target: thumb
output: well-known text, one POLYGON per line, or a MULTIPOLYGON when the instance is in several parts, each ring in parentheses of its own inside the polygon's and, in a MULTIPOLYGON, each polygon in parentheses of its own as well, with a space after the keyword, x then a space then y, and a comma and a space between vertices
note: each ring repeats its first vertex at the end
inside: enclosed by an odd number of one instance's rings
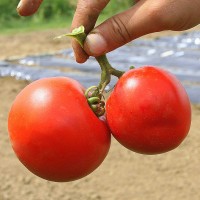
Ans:
POLYGON ((164 30, 166 27, 163 26, 162 20, 160 14, 162 15, 162 9, 158 6, 152 4, 152 1, 140 1, 128 10, 122 13, 118 14, 107 20, 103 23, 98 26, 88 34, 84 44, 84 49, 87 54, 91 56, 99 56, 106 53, 111 51, 131 41, 134 39, 147 34, 150 33, 164 30))
POLYGON ((20 1, 17 7, 17 12, 22 16, 29 16, 35 13, 38 9, 43 0, 20 0, 20 1))

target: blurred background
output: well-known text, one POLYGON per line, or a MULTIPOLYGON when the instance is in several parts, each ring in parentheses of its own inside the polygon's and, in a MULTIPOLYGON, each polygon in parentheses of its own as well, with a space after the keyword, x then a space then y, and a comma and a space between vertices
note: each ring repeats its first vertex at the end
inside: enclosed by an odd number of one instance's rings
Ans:
MULTIPOLYGON (((182 82, 190 97, 192 110, 192 120, 191 129, 188 136, 177 149, 161 155, 147 156, 134 153, 124 148, 113 138, 110 152, 101 166, 89 176, 77 181, 66 183, 55 183, 44 180, 30 173, 18 160, 14 154, 9 141, 7 126, 8 114, 13 101, 18 93, 29 83, 42 77, 57 76, 68 76, 80 81, 85 87, 99 83, 100 69, 92 57, 84 64, 80 65, 75 62, 69 39, 54 40, 53 38, 69 31, 69 29, 77 1, 68 0, 45 0, 37 13, 31 17, 20 17, 16 11, 18 0, 0 0, 0 200, 116 200, 200 200, 200 194, 200 128, 199 124, 200 120, 200 30, 199 26, 185 32, 175 32, 167 31, 148 35, 138 39, 108 54, 109 59, 114 67, 123 70, 128 70, 130 66, 156 65, 171 72, 182 82)), ((134 2, 130 0, 111 0, 109 4, 99 18, 98 23, 119 12, 131 6, 134 2)), ((112 88, 116 80, 113 80, 110 86, 112 88)))
MULTIPOLYGON (((76 6, 77 0, 63 0, 49 1, 47 0, 43 2, 38 13, 33 16, 25 18, 26 17, 20 17, 17 13, 15 8, 16 8, 20 0, 14 0, 10 1, 4 0, 0 0, 0 18, 1 34, 2 32, 19 31, 30 30, 52 28, 60 28, 64 26, 70 26, 74 11, 76 6)), ((132 0, 122 1, 124 0, 117 0, 115 1, 111 1, 104 11, 103 11, 101 15, 100 20, 101 21, 106 18, 127 8, 134 4, 132 0)))

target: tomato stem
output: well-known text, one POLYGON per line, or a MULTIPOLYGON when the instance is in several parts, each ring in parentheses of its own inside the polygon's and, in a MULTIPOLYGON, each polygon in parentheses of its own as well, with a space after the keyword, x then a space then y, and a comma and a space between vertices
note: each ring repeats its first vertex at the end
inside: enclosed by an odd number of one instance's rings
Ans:
POLYGON ((98 87, 102 94, 103 92, 104 91, 106 86, 110 83, 111 78, 111 74, 109 72, 108 66, 109 63, 105 61, 107 60, 105 55, 102 56, 98 57, 96 57, 96 59, 99 64, 101 68, 101 79, 99 84, 98 87))
MULTIPOLYGON (((107 58, 106 55, 100 55, 102 56, 95 57, 101 68, 101 79, 98 86, 93 86, 87 89, 85 93, 85 95, 91 108, 93 111, 97 116, 101 116, 104 114, 105 110, 105 103, 101 100, 103 96, 103 93, 107 85, 110 83, 111 79, 111 75, 115 76, 119 78, 123 75, 124 71, 120 71, 112 67, 107 58)), ((56 37, 58 39, 66 36, 70 37, 75 38, 82 48, 84 47, 84 42, 87 36, 86 34, 83 26, 80 26, 72 31, 71 33, 66 34, 56 37)))
POLYGON ((101 68, 101 80, 99 84, 99 89, 103 92, 106 86, 110 83, 111 77, 111 75, 113 75, 119 78, 123 75, 124 72, 117 70, 116 69, 112 67, 107 58, 106 55, 101 55, 103 56, 96 57, 96 59, 99 64, 101 68))
MULTIPOLYGON (((109 84, 111 79, 111 75, 115 76, 119 78, 123 75, 124 72, 122 71, 116 70, 116 69, 112 67, 107 58, 106 55, 101 55, 103 56, 95 57, 95 58, 99 64, 101 68, 101 80, 98 86, 99 90, 103 93, 105 89, 105 87, 109 84)), ((61 38, 66 36, 71 37, 76 39, 77 41, 81 46, 83 49, 84 43, 84 42, 87 36, 85 33, 84 26, 79 26, 81 27, 76 28, 70 33, 59 36, 56 38, 61 38)))

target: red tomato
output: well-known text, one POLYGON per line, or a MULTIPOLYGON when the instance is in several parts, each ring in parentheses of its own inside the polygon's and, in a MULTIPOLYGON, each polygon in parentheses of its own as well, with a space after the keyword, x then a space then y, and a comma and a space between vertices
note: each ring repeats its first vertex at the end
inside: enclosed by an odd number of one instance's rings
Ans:
POLYGON ((191 112, 190 101, 184 88, 175 76, 161 69, 151 66, 147 66, 131 70, 127 72, 122 76, 108 99, 106 107, 108 124, 114 137, 123 145, 129 149, 136 152, 146 154, 151 154, 164 153, 177 147, 181 143, 188 133, 191 122, 191 112))
POLYGON ((8 121, 8 128, 13 149, 21 162, 33 173, 45 179, 52 181, 70 181, 78 179, 87 175, 97 168, 102 162, 108 153, 110 145, 110 134, 105 121, 100 120, 93 112, 90 108, 85 97, 82 86, 74 80, 62 77, 50 78, 41 79, 30 84, 21 91, 16 98, 10 110, 8 121))

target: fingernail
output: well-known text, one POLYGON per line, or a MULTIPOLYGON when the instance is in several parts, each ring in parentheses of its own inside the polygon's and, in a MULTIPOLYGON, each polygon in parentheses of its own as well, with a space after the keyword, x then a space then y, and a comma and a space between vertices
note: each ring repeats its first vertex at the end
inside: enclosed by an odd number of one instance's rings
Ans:
POLYGON ((20 8, 22 4, 22 0, 20 0, 19 5, 18 3, 17 9, 19 9, 20 8))
POLYGON ((106 53, 107 45, 107 44, 104 38, 98 33, 93 33, 88 35, 84 44, 84 48, 86 52, 90 55, 94 56, 98 56, 103 54, 106 53))

